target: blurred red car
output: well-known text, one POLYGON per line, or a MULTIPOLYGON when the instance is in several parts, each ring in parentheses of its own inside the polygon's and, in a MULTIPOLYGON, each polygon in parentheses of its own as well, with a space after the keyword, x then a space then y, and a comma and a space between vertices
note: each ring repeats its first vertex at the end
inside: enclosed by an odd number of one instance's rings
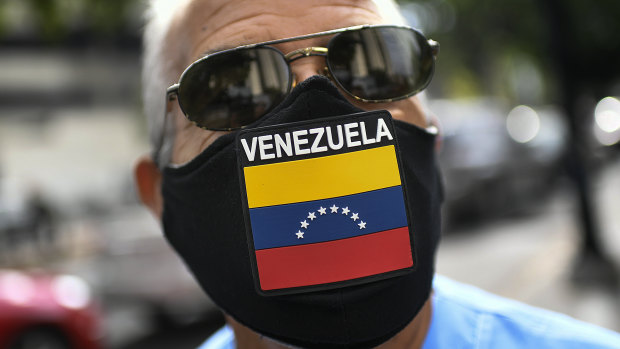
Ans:
POLYGON ((67 275, 53 275, 41 272, 25 272, 13 270, 0 270, 0 349, 33 349, 37 348, 54 349, 96 349, 100 348, 101 335, 98 310, 93 301, 90 289, 86 283, 79 278, 67 275))

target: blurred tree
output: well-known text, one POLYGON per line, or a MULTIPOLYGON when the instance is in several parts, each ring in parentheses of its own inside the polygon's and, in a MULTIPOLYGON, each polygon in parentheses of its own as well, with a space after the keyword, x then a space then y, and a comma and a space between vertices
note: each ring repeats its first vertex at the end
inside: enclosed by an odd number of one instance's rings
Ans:
POLYGON ((620 66, 618 62, 620 58, 620 14, 620 2, 613 0, 598 0, 594 2, 572 0, 568 1, 545 0, 538 3, 547 23, 547 44, 553 54, 549 57, 561 65, 555 65, 560 79, 569 78, 571 82, 579 84, 575 88, 599 98, 606 96, 612 84, 616 82, 620 76, 620 66))
POLYGON ((92 23, 98 32, 111 33, 123 27, 127 19, 126 17, 128 5, 130 5, 132 1, 122 0, 90 0, 90 4, 87 8, 87 16, 93 20, 92 23))
POLYGON ((5 33, 7 29, 6 18, 6 13, 5 15, 7 4, 6 6, 6 2, 0 2, 0 37, 2 37, 5 33))
POLYGON ((38 31, 44 40, 53 42, 61 40, 67 32, 67 26, 59 7, 57 1, 41 0, 26 0, 31 8, 38 31))
POLYGON ((2 0, 0 4, 0 39, 5 41, 20 40, 38 44, 47 44, 51 43, 62 45, 83 44, 95 44, 108 41, 123 41, 128 37, 139 38, 142 19, 141 10, 145 3, 141 0, 2 0), (16 12, 21 15, 19 19, 9 18, 16 12))
POLYGON ((544 43, 538 38, 544 25, 543 20, 537 9, 535 1, 507 0, 500 2, 489 0, 425 0, 411 1, 401 0, 402 3, 412 3, 422 4, 432 9, 447 5, 453 9, 455 19, 437 17, 438 24, 433 25, 434 28, 421 28, 428 34, 441 43, 440 69, 436 72, 440 75, 439 81, 445 84, 440 93, 449 97, 477 94, 501 96, 514 99, 505 85, 505 57, 512 57, 516 54, 532 59, 537 66, 543 66, 547 63, 537 58, 544 56, 544 43), (449 21, 454 24, 447 30, 442 30, 442 21, 449 21))
MULTIPOLYGON (((590 124, 595 102, 608 94, 620 79, 620 1, 614 0, 585 1, 581 0, 505 0, 501 2, 490 0, 428 0, 406 1, 402 3, 423 3, 431 6, 443 3, 451 5, 455 13, 454 26, 448 31, 428 32, 442 44, 439 73, 441 80, 446 81, 442 93, 449 97, 468 95, 477 89, 481 94, 507 97, 513 104, 533 102, 522 100, 524 95, 517 93, 506 84, 506 71, 513 62, 523 61, 539 70, 542 79, 544 100, 562 107, 571 131, 569 145, 565 156, 569 176, 576 185, 581 229, 584 237, 581 260, 577 263, 576 274, 580 279, 588 275, 590 280, 597 277, 602 281, 614 281, 616 276, 611 265, 602 252, 590 189, 589 167, 591 152, 589 148, 590 124)), ((525 89, 532 89, 534 80, 525 81, 525 89)))
MULTIPOLYGON (((601 98, 620 77, 620 67, 617 63, 620 56, 620 7, 620 0, 602 0, 594 2, 581 0, 563 0, 564 13, 556 12, 555 16, 564 17, 569 25, 555 40, 551 38, 549 13, 545 8, 546 1, 524 0, 505 0, 501 2, 490 0, 399 0, 406 5, 412 3, 425 5, 436 9, 447 4, 454 10, 455 18, 440 18, 436 20, 454 23, 449 30, 442 30, 441 23, 422 29, 442 44, 441 68, 438 72, 448 88, 451 80, 471 81, 466 84, 458 81, 457 86, 476 86, 465 90, 466 94, 476 91, 489 95, 502 95, 518 103, 503 84, 507 58, 524 57, 538 68, 545 83, 544 95, 548 101, 557 102, 561 97, 556 68, 557 63, 551 49, 557 50, 557 39, 564 41, 567 48, 566 57, 573 68, 576 77, 586 82, 590 91, 601 98)), ((447 96, 464 93, 448 89, 440 91, 447 96)), ((441 15, 441 10, 434 13, 441 15)))
POLYGON ((607 259, 602 248, 596 217, 595 203, 592 199, 589 165, 590 155, 588 144, 589 127, 594 103, 607 95, 620 76, 620 67, 617 63, 620 58, 620 38, 617 34, 620 30, 620 5, 619 1, 601 0, 596 2, 548 0, 538 2, 546 21, 550 59, 554 62, 559 94, 557 103, 566 111, 571 137, 566 157, 569 174, 576 186, 580 220, 583 236, 583 241, 580 258, 577 262, 574 276, 581 282, 601 282, 616 286, 618 277, 611 262, 607 259))

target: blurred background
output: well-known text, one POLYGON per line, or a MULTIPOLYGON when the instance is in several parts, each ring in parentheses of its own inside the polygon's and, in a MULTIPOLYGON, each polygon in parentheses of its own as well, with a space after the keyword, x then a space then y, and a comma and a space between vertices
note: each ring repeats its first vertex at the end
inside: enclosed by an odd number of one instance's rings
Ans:
MULTIPOLYGON (((436 74, 426 93, 431 111, 438 117, 444 134, 440 156, 446 187, 443 241, 437 257, 439 273, 527 303, 555 310, 615 330, 620 331, 620 295, 618 280, 620 264, 620 74, 620 2, 613 0, 586 1, 536 0, 426 0, 401 2, 408 22, 442 44, 436 74)), ((136 201, 131 169, 136 158, 148 151, 146 128, 140 101, 140 58, 143 0, 3 0, 0 4, 0 348, 194 348, 224 321, 211 303, 202 293, 161 236, 159 223, 136 201)))

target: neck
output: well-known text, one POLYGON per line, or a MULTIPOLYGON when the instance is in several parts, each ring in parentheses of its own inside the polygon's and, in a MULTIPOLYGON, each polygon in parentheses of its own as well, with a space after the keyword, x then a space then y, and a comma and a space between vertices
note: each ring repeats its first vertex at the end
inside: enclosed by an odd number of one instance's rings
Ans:
MULTIPOLYGON (((406 327, 386 342, 375 348, 378 349, 406 349, 421 348, 423 344, 431 322, 432 308, 430 298, 429 298, 415 317, 406 327)), ((232 328, 234 332, 237 349, 290 349, 291 347, 268 338, 261 335, 240 324, 229 316, 225 315, 228 325, 232 328)))

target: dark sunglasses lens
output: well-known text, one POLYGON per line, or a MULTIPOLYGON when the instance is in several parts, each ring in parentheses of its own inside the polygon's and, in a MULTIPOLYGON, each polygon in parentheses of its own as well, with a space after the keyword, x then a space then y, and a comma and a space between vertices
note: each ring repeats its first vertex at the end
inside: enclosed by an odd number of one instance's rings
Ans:
POLYGON ((414 30, 394 27, 377 27, 342 33, 334 37, 330 42, 328 49, 328 63, 331 74, 344 90, 356 97, 369 100, 384 100, 408 96, 420 91, 426 87, 432 76, 434 63, 431 50, 426 38, 414 30))
POLYGON ((220 54, 216 54, 191 66, 184 74, 179 85, 179 104, 188 118, 202 127, 214 129, 233 129, 245 126, 258 119, 283 100, 288 91, 290 75, 288 67, 282 55, 277 51, 268 47, 225 52, 220 54))

